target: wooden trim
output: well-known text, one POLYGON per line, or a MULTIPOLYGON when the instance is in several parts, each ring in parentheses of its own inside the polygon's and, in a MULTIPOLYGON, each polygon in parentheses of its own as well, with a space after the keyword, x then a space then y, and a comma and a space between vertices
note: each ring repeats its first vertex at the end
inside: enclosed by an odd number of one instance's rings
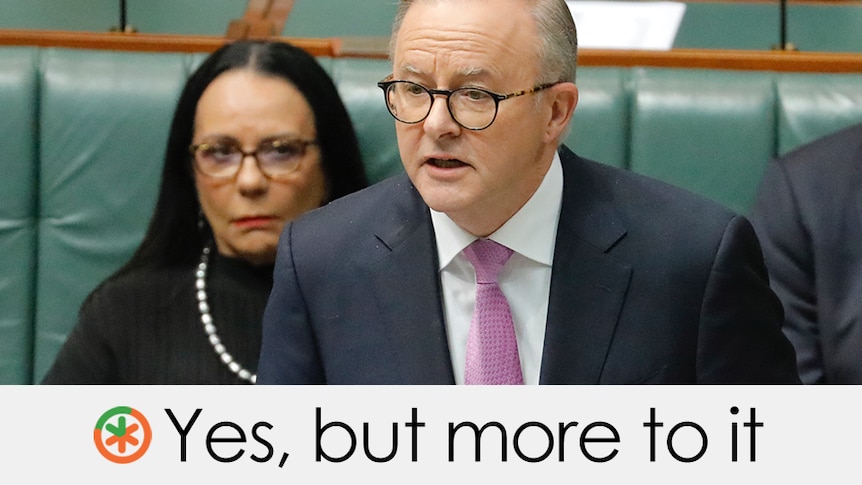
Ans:
MULTIPOLYGON (((620 67, 654 67, 804 72, 862 73, 862 53, 838 53, 783 51, 719 50, 678 49, 665 51, 580 49, 579 54, 579 66, 620 67)), ((55 47, 114 50, 173 52, 212 52, 229 40, 221 37, 207 36, 165 35, 133 33, 104 33, 57 31, 13 30, 0 29, 0 45, 55 47)), ((302 38, 276 37, 272 39, 289 42, 302 48, 316 56, 335 57, 387 58, 385 38, 374 38, 372 43, 362 43, 350 38, 302 38)))
MULTIPOLYGON (((111 50, 165 52, 212 52, 230 40, 214 36, 202 36, 106 32, 102 33, 84 32, 0 29, 0 46, 29 46, 111 50)), ((272 40, 279 40, 291 43, 316 56, 336 56, 340 51, 340 40, 330 38, 307 38, 273 37, 272 40)))
MULTIPOLYGON (((837 72, 862 73, 862 53, 843 53, 780 51, 684 49, 676 49, 667 51, 584 49, 579 49, 578 66, 621 67, 654 67, 773 71, 796 72, 837 72)), ((378 37, 358 38, 346 37, 342 39, 339 56, 387 59, 388 38, 378 37)))
POLYGON ((579 53, 579 66, 625 67, 660 67, 741 70, 798 72, 833 72, 862 73, 862 54, 852 53, 838 53, 783 51, 715 50, 677 49, 669 51, 606 50, 593 49, 581 49, 579 53))

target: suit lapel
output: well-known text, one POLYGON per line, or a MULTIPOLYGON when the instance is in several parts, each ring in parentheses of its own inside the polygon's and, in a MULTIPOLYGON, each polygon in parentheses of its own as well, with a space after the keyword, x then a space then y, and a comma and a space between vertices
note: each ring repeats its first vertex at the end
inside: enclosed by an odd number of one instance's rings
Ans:
POLYGON ((560 152, 564 171, 564 190, 551 279, 548 315, 540 378, 541 384, 599 384, 603 367, 630 280, 631 266, 607 254, 608 250, 625 235, 625 229, 610 201, 610 191, 605 188, 606 181, 581 168, 585 162, 563 147, 560 152))
MULTIPOLYGON (((631 266, 606 254, 608 250, 625 235, 625 230, 611 203, 604 179, 592 177, 591 171, 580 169, 585 162, 563 147, 561 153, 564 172, 564 191, 551 280, 549 305, 540 379, 540 384, 598 384, 631 275, 631 266)), ((401 383, 424 384, 453 384, 454 380, 441 304, 436 245, 428 209, 406 177, 399 183, 394 185, 394 211, 382 214, 374 235, 382 246, 381 255, 369 268, 384 325, 394 352, 401 383)))
POLYGON ((396 359, 391 365, 398 366, 402 384, 454 384, 454 380, 441 305, 436 246, 433 229, 427 207, 404 175, 403 183, 394 185, 395 213, 384 214, 374 234, 382 248, 382 256, 370 268, 379 305, 396 359))

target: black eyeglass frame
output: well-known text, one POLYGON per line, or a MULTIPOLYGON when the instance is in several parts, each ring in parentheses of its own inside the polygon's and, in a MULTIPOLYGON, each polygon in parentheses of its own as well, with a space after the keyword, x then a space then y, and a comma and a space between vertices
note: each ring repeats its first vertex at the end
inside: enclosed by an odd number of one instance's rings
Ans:
POLYGON ((463 87, 452 90, 432 89, 411 81, 391 79, 391 74, 376 84, 383 90, 384 98, 387 108, 391 116, 401 123, 410 124, 415 124, 423 122, 427 117, 433 107, 434 99, 435 95, 441 95, 446 97, 446 105, 452 119, 460 126, 468 130, 475 131, 481 131, 491 126, 496 119, 499 109, 499 103, 505 100, 541 91, 565 82, 559 81, 539 85, 530 89, 518 91, 507 94, 501 94, 481 88, 473 87, 463 87), (495 102, 494 114, 489 123, 484 126, 476 128, 467 126, 460 122, 454 114, 452 108, 450 101, 453 94, 459 91, 479 91, 490 96, 495 102), (418 120, 414 121, 404 121, 394 114, 388 98, 388 91, 391 86, 398 83, 404 83, 419 87, 429 94, 431 101, 428 106, 428 110, 425 115, 418 120))
MULTIPOLYGON (((194 167, 204 175, 215 179, 226 180, 234 179, 240 171, 245 158, 251 156, 254 160, 259 171, 267 178, 271 180, 275 180, 293 173, 299 169, 300 164, 298 160, 296 166, 288 172, 277 174, 272 174, 267 171, 261 163, 257 153, 264 147, 264 143, 260 143, 253 151, 245 151, 237 140, 231 140, 231 143, 215 142, 204 142, 190 145, 189 149, 194 167), (207 172, 200 167, 197 157, 197 151, 202 147, 212 147, 220 144, 231 145, 241 155, 240 162, 236 165, 236 169, 231 175, 216 175, 207 172)), ((317 145, 318 141, 314 139, 291 138, 287 140, 265 140, 272 146, 275 141, 285 141, 291 143, 295 143, 301 147, 302 152, 298 155, 297 159, 300 159, 305 155, 309 146, 317 145)))

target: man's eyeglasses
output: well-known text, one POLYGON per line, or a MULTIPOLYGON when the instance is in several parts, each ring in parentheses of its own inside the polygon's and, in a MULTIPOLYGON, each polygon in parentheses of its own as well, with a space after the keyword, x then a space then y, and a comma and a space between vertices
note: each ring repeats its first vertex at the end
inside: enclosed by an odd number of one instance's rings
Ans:
POLYGON ((195 167, 202 173, 211 177, 227 179, 235 177, 239 171, 245 157, 252 156, 255 160, 259 169, 267 178, 277 178, 285 176, 297 170, 308 146, 317 144, 317 140, 310 140, 291 138, 275 138, 262 141, 255 150, 248 152, 244 151, 239 141, 231 138, 226 138, 216 141, 190 145, 190 151, 193 155, 195 167))
POLYGON ((385 79, 377 84, 383 90, 388 111, 398 121, 409 124, 419 123, 427 117, 433 105, 434 96, 441 95, 446 97, 448 109, 453 119, 461 126, 470 130, 482 130, 490 126, 495 121, 500 101, 540 91, 561 83, 559 82, 542 84, 533 88, 508 94, 499 94, 481 88, 465 87, 452 90, 431 89, 410 81, 385 79))

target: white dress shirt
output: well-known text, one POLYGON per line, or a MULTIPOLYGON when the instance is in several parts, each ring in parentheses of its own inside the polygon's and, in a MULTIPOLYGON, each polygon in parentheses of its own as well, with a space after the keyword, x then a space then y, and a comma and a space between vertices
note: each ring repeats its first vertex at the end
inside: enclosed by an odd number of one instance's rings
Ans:
MULTIPOLYGON (((524 384, 538 384, 547 316, 552 264, 562 196, 563 176, 559 155, 555 154, 552 164, 539 187, 525 205, 489 238, 513 250, 513 254, 499 275, 498 283, 511 308, 524 380, 524 384)), ((449 346, 456 384, 463 384, 468 333, 475 304, 475 270, 461 251, 477 238, 455 224, 446 214, 430 210, 437 244, 444 312, 449 346)))

